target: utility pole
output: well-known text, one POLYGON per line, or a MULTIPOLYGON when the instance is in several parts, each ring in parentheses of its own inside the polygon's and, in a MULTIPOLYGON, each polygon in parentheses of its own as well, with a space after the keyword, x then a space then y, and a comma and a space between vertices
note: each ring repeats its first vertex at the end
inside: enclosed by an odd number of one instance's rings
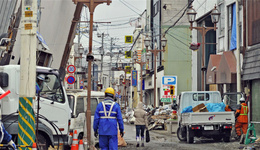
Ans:
MULTIPOLYGON (((237 62, 236 63, 237 79, 237 92, 241 92, 241 76, 240 61, 240 32, 239 28, 240 30, 239 24, 240 20, 239 19, 239 4, 238 0, 236 0, 236 36, 237 36, 236 38, 237 42, 236 40, 237 44, 236 53, 237 59, 236 57, 237 62)), ((241 97, 240 96, 238 93, 237 104, 241 103, 239 101, 241 97)))
POLYGON ((92 49, 93 31, 93 21, 94 11, 97 5, 101 4, 106 2, 108 6, 109 4, 110 6, 111 0, 73 0, 75 4, 76 3, 83 3, 88 6, 90 14, 90 18, 89 25, 90 25, 89 32, 89 53, 87 54, 88 68, 87 91, 87 110, 85 114, 86 118, 87 133, 88 147, 90 148, 92 143, 91 142, 91 66, 92 68, 91 64, 94 59, 94 57, 92 53, 92 49))
POLYGON ((109 72, 109 85, 111 88, 112 84, 112 79, 111 81, 112 74, 111 70, 112 66, 112 56, 113 42, 113 38, 111 38, 111 42, 110 51, 110 59, 109 72))
POLYGON ((104 49, 104 44, 103 46, 104 42, 104 33, 102 33, 101 36, 102 36, 102 40, 101 53, 101 70, 100 81, 102 85, 103 88, 103 63, 104 49))
POLYGON ((19 135, 18 140, 18 145, 26 147, 19 147, 22 149, 27 149, 26 146, 32 146, 33 143, 35 143, 35 115, 33 109, 33 101, 35 97, 36 77, 36 58, 37 40, 36 36, 37 26, 37 1, 33 0, 22 0, 22 6, 21 29, 21 49, 20 72, 20 80, 19 103, 19 110, 18 125, 19 123, 18 132, 19 135))

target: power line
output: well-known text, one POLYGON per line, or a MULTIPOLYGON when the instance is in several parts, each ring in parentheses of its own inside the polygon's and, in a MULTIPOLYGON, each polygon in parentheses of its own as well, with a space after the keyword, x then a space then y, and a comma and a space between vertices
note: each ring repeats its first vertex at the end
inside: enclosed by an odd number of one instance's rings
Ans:
POLYGON ((176 20, 174 24, 169 27, 164 33, 164 34, 168 34, 166 33, 168 32, 170 28, 174 27, 184 15, 186 11, 190 6, 194 0, 190 1, 190 3, 188 4, 188 8, 187 6, 186 8, 183 12, 181 16, 176 20))
POLYGON ((139 15, 140 15, 140 14, 131 8, 121 0, 119 0, 119 1, 131 10, 139 15))

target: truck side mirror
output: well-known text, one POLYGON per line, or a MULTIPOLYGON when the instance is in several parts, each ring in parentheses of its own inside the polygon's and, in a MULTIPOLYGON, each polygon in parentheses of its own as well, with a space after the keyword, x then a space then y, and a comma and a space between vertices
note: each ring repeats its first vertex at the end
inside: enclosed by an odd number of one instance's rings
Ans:
POLYGON ((0 73, 0 87, 8 87, 8 79, 9 77, 7 73, 0 73))

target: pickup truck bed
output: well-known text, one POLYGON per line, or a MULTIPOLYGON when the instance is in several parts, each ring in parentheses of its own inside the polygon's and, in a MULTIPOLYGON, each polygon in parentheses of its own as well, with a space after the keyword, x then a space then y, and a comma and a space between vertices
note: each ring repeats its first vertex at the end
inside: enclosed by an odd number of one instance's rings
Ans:
POLYGON ((181 125, 206 125, 211 124, 209 125, 220 124, 234 124, 235 120, 234 116, 234 112, 229 111, 231 112, 225 111, 227 112, 200 112, 186 113, 182 113, 181 116, 181 122, 180 120, 181 125))

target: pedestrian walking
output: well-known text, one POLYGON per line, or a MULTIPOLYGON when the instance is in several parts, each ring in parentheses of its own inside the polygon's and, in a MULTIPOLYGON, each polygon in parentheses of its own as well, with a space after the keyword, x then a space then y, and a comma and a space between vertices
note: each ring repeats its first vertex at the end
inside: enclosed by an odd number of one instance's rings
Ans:
POLYGON ((103 150, 117 150, 118 148, 118 132, 117 123, 119 124, 119 128, 121 137, 125 136, 124 135, 124 128, 122 116, 121 111, 119 104, 114 101, 115 92, 113 88, 110 87, 105 90, 105 98, 103 102, 100 102, 97 106, 94 117, 94 126, 93 124, 94 133, 96 139, 99 134, 99 147, 103 150))
POLYGON ((141 102, 139 102, 136 109, 135 108, 134 115, 135 119, 136 133, 136 139, 137 143, 136 147, 139 147, 140 146, 140 142, 141 142, 141 146, 144 147, 144 132, 145 128, 148 129, 147 114, 147 113, 143 108, 143 103, 141 102), (141 137, 140 135, 141 133, 141 137))
POLYGON ((245 100, 243 96, 240 100, 240 104, 238 109, 237 109, 235 114, 236 120, 236 122, 235 127, 238 138, 239 140, 240 138, 242 133, 241 132, 241 128, 244 135, 245 133, 246 135, 248 124, 248 107, 246 103, 245 104, 245 100))

